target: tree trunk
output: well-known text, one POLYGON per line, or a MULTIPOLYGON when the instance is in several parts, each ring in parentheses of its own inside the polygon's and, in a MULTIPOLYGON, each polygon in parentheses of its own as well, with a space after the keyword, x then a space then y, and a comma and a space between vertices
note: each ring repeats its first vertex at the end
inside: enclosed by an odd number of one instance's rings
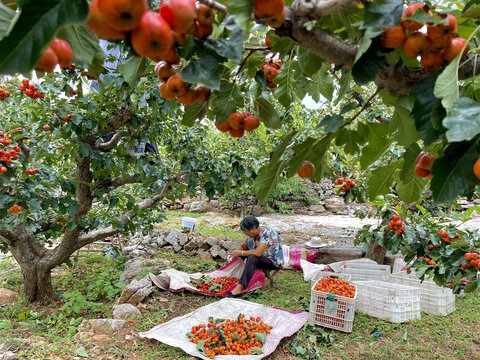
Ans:
POLYGON ((56 300, 56 295, 53 289, 51 278, 51 269, 41 267, 30 264, 25 264, 21 267, 24 280, 24 295, 26 300, 31 303, 32 302, 46 303, 50 300, 56 300))
POLYGON ((379 264, 383 264, 385 256, 387 251, 385 247, 378 244, 375 240, 373 236, 372 235, 369 246, 369 250, 366 256, 368 258, 375 261, 379 264))

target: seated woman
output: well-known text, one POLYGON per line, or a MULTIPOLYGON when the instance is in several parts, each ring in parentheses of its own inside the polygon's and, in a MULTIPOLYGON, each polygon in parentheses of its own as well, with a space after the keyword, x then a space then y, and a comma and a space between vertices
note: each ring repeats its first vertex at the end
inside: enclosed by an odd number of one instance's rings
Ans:
POLYGON ((260 226, 258 219, 253 216, 247 216, 241 221, 240 226, 247 238, 236 250, 229 251, 229 255, 233 258, 239 257, 246 258, 246 262, 244 271, 237 285, 232 291, 227 294, 227 297, 241 297, 242 290, 247 287, 253 275, 257 269, 275 270, 281 268, 283 261, 283 254, 280 236, 273 230, 266 226, 260 226))

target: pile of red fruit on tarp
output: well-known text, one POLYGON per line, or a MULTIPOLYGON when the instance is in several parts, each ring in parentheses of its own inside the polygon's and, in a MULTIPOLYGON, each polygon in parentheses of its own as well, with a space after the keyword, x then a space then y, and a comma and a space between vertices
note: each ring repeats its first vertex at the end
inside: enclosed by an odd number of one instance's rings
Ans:
POLYGON ((239 278, 226 276, 214 278, 208 275, 204 275, 198 279, 192 278, 190 280, 190 284, 197 288, 200 292, 211 295, 218 296, 225 294, 226 292, 230 290, 232 286, 239 282, 239 278))

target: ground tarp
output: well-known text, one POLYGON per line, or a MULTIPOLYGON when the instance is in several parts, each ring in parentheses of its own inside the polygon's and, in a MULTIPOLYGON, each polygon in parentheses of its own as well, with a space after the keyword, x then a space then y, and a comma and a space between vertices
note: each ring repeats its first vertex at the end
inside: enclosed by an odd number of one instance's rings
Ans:
POLYGON ((301 329, 308 320, 309 316, 308 312, 297 312, 293 313, 276 308, 239 299, 227 298, 222 299, 222 300, 209 304, 183 316, 175 318, 165 323, 159 325, 148 331, 139 334, 141 337, 154 339, 171 346, 178 347, 190 355, 203 359, 208 360, 209 358, 201 354, 194 343, 190 342, 186 334, 191 330, 192 326, 208 322, 209 317, 231 319, 236 319, 239 314, 244 314, 247 318, 251 316, 260 317, 263 322, 273 326, 271 333, 267 335, 266 340, 262 348, 263 354, 255 355, 217 355, 214 359, 223 360, 259 360, 269 355, 275 350, 282 338, 291 336, 301 329))

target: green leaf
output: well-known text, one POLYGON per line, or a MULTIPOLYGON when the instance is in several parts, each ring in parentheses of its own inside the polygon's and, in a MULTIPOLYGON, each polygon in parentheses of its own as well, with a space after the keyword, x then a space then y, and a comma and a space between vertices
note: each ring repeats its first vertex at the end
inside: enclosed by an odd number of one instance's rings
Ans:
POLYGON ((255 113, 259 118, 259 120, 263 122, 268 128, 275 129, 279 129, 281 126, 280 118, 277 112, 274 107, 270 102, 263 98, 257 98, 254 102, 254 108, 255 113))
POLYGON ((250 34, 249 27, 251 20, 252 14, 254 9, 254 5, 255 1, 253 0, 234 0, 236 1, 231 1, 227 3, 228 14, 236 15, 235 17, 235 21, 242 30, 245 35, 250 34))
POLYGON ((281 58, 291 51, 291 50, 295 45, 295 43, 289 38, 285 36, 279 36, 272 32, 269 32, 268 36, 271 41, 272 45, 271 53, 279 53, 280 57, 281 58))
POLYGON ((380 195, 389 194, 393 181, 395 171, 398 167, 400 161, 394 161, 394 162, 378 168, 372 172, 368 179, 367 184, 367 189, 368 195, 370 199, 375 199, 376 196, 380 195))
POLYGON ((229 59, 239 62, 243 59, 243 33, 241 29, 234 23, 234 27, 230 26, 229 28, 233 30, 230 35, 228 39, 208 39, 204 41, 205 47, 210 49, 220 56, 229 59))
POLYGON ((88 352, 83 348, 79 348, 77 349, 76 350, 76 354, 82 357, 83 357, 87 358, 88 356, 88 352))
POLYGON ((316 73, 321 67, 323 63, 323 60, 302 47, 297 47, 297 57, 300 68, 306 75, 310 76, 316 73))
POLYGON ((206 340, 202 340, 197 343, 197 350, 198 350, 203 354, 205 355, 205 348, 204 346, 206 342, 206 340))
POLYGON ((354 79, 357 84, 365 84, 373 80, 374 80, 379 68, 386 66, 386 61, 382 46, 378 37, 374 39, 373 38, 371 46, 368 49, 356 62, 352 70, 352 74, 354 79))
POLYGON ((318 126, 321 127, 326 126, 324 130, 327 133, 333 133, 337 131, 343 124, 345 118, 341 115, 335 114, 333 115, 328 115, 324 117, 318 126))
POLYGON ((340 87, 337 96, 335 100, 334 105, 337 105, 339 101, 343 99, 345 94, 350 87, 352 76, 351 72, 347 71, 343 70, 345 71, 342 71, 342 76, 339 81, 340 87))
POLYGON ((433 178, 431 182, 431 188, 434 200, 438 202, 442 202, 454 200, 460 194, 469 194, 479 182, 473 172, 473 165, 478 158, 478 148, 477 143, 459 142, 461 143, 450 143, 446 149, 443 156, 435 159, 431 171, 433 178))
POLYGON ((333 80, 329 70, 330 70, 329 65, 324 62, 321 66, 320 71, 316 72, 312 77, 312 86, 315 84, 318 88, 320 93, 327 99, 331 102, 333 97, 334 87, 333 80))
POLYGON ((217 70, 218 66, 218 60, 212 56, 208 56, 196 60, 190 61, 186 67, 182 70, 181 76, 184 81, 190 83, 201 83, 207 86, 212 90, 216 90, 220 89, 220 75, 217 70))
POLYGON ((400 180, 405 183, 409 182, 411 177, 414 173, 415 165, 416 167, 415 161, 417 157, 421 150, 419 145, 416 143, 412 143, 406 150, 406 151, 403 155, 403 165, 400 176, 400 180))
POLYGON ((309 136, 306 140, 299 144, 296 144, 292 149, 295 154, 289 161, 287 165, 288 170, 287 177, 291 177, 295 175, 305 159, 308 157, 314 144, 318 142, 318 140, 309 136))
POLYGON ((122 75, 125 80, 131 88, 135 87, 136 82, 138 78, 144 74, 146 66, 146 59, 135 55, 131 55, 127 60, 123 62, 118 65, 118 70, 122 75))
POLYGON ((290 58, 285 65, 284 70, 275 78, 274 82, 279 85, 275 90, 275 96, 282 105, 287 108, 291 105, 291 103, 297 100, 296 93, 296 73, 293 66, 294 61, 290 58))
POLYGON ((236 111, 236 109, 244 105, 244 99, 242 94, 239 90, 236 84, 223 80, 222 79, 220 86, 220 90, 216 91, 211 102, 211 107, 212 111, 216 118, 217 122, 225 122, 229 115, 236 111))
POLYGON ((395 108, 395 112, 392 118, 391 126, 397 130, 394 136, 399 145, 406 147, 415 142, 419 139, 419 135, 415 127, 415 123, 410 115, 411 109, 406 108, 398 106, 395 108))
POLYGON ((428 181, 426 178, 421 178, 415 175, 412 168, 411 176, 404 181, 399 181, 397 185, 396 190, 401 200, 408 203, 416 202, 420 197, 428 181))
POLYGON ((367 145, 362 149, 362 156, 361 154, 360 162, 362 169, 365 169, 382 155, 388 148, 393 141, 392 139, 387 137, 390 132, 387 124, 369 124, 368 141, 367 145))
POLYGON ((333 138, 333 134, 328 134, 314 145, 308 158, 312 162, 315 167, 315 172, 311 179, 317 182, 321 180, 326 169, 328 165, 328 160, 326 154, 327 150, 330 148, 331 142, 333 138))
POLYGON ((274 149, 271 154, 269 163, 260 168, 257 178, 255 180, 255 184, 257 188, 257 196, 260 203, 265 203, 271 190, 274 188, 283 169, 285 164, 285 160, 281 161, 280 159, 284 152, 287 146, 289 146, 293 138, 297 133, 294 131, 285 136, 280 143, 274 149))
POLYGON ((449 142, 458 142, 468 140, 470 140, 480 133, 480 105, 475 101, 469 98, 461 97, 455 103, 453 107, 453 115, 446 117, 443 121, 443 125, 448 129, 446 135, 449 142))
MULTIPOLYGON (((454 60, 449 63, 438 77, 436 81, 434 89, 434 93, 435 97, 441 99, 441 103, 448 113, 449 113, 453 106, 459 95, 458 82, 458 68, 461 56, 457 56, 454 60)), ((462 50, 459 54, 463 54, 462 50)))
POLYGON ((13 328, 13 324, 9 321, 5 320, 1 321, 0 322, 0 329, 9 329, 13 328))
POLYGON ((202 119, 206 114, 208 110, 208 101, 202 104, 196 103, 194 105, 190 106, 185 106, 184 109, 184 113, 182 121, 182 125, 189 126, 189 127, 194 125, 195 124, 195 120, 200 119, 202 119))
POLYGON ((103 65, 105 54, 99 44, 98 38, 91 32, 85 24, 76 24, 62 27, 56 35, 59 38, 66 40, 72 48, 75 62, 81 62, 89 66, 89 75, 94 76, 98 74, 93 74, 90 70, 90 66, 94 64, 101 63, 98 65, 103 65))
POLYGON ((469 6, 467 9, 467 6, 465 6, 464 11, 462 15, 462 18, 468 18, 478 20, 480 19, 480 4, 472 4, 472 6, 469 6))
POLYGON ((465 287, 464 289, 465 293, 469 293, 475 291, 478 287, 478 282, 473 280, 471 280, 465 287))
POLYGON ((350 154, 357 154, 359 151, 359 144, 362 139, 358 131, 346 129, 344 128, 337 133, 336 138, 336 142, 335 140, 336 145, 343 147, 344 151, 350 154))
POLYGON ((403 0, 386 0, 388 1, 376 2, 367 2, 365 6, 365 18, 363 23, 360 28, 363 29, 370 27, 381 29, 384 27, 392 27, 399 24, 403 13, 403 0))
POLYGON ((263 345, 265 342, 267 333, 266 335, 266 333, 254 332, 256 340, 260 341, 263 345))
POLYGON ((0 73, 4 74, 25 73, 31 70, 60 27, 70 24, 83 22, 86 18, 88 14, 88 3, 84 0, 45 0, 41 1, 29 0, 24 0, 22 3, 22 10, 18 20, 9 35, 0 41, 0 73))
POLYGON ((251 350, 252 355, 256 355, 263 354, 262 349, 258 347, 253 347, 251 350))
POLYGON ((4 4, 0 4, 0 40, 9 35, 9 34, 20 14, 20 12, 16 12, 5 5, 4 4))

